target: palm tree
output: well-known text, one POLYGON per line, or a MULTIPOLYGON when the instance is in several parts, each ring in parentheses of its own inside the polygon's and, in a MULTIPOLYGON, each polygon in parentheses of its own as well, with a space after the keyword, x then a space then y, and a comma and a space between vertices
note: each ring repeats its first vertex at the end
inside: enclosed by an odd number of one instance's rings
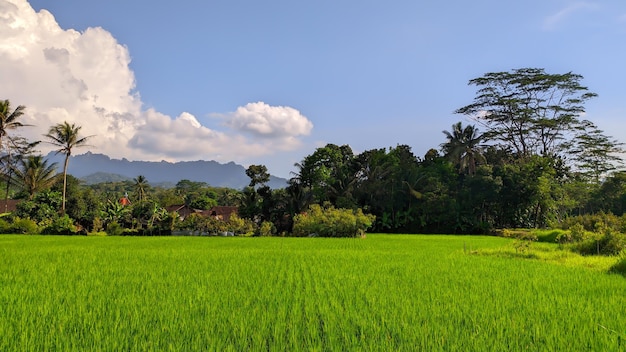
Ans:
POLYGON ((142 175, 137 176, 139 177, 132 179, 135 183, 134 187, 137 198, 139 202, 145 200, 146 196, 146 192, 149 186, 147 179, 142 175))
POLYGON ((6 180, 5 207, 5 212, 8 206, 8 196, 13 174, 13 169, 17 166, 17 162, 25 155, 30 153, 32 149, 38 142, 31 143, 27 143, 24 138, 20 137, 8 138, 8 142, 4 139, 8 134, 8 130, 14 129, 25 126, 30 126, 17 121, 24 113, 25 107, 21 105, 11 112, 11 105, 9 100, 0 100, 0 151, 6 148, 6 152, 0 156, 0 163, 3 166, 4 176, 6 180), (18 151, 14 154, 12 153, 13 149, 18 151))
POLYGON ((452 132, 444 131, 447 141, 441 145, 442 150, 446 156, 458 166, 460 172, 467 170, 468 174, 473 175, 476 170, 476 166, 478 162, 484 162, 485 159, 481 152, 483 136, 474 125, 470 125, 463 127, 461 122, 452 125, 452 132))
POLYGON ((24 106, 20 105, 13 111, 11 113, 11 108, 9 100, 0 100, 0 148, 3 148, 2 140, 7 134, 9 129, 14 129, 20 127, 29 126, 17 121, 19 117, 23 115, 25 108, 24 106))
POLYGON ((5 199, 5 213, 8 209, 8 201, 10 189, 15 177, 14 172, 15 168, 19 165, 21 160, 33 153, 35 146, 39 144, 39 141, 35 142, 28 142, 25 138, 18 136, 9 136, 6 143, 7 147, 6 152, 0 155, 0 167, 2 168, 6 183, 5 194, 4 201, 5 199))
POLYGON ((82 127, 71 124, 66 121, 64 123, 60 123, 51 127, 48 133, 44 136, 49 139, 49 143, 60 148, 56 150, 56 154, 61 153, 65 155, 63 175, 62 213, 65 213, 67 177, 67 170, 70 156, 72 152, 73 148, 85 146, 88 139, 93 136, 79 137, 79 133, 82 127))
POLYGON ((29 196, 29 200, 33 198, 35 194, 51 187, 56 181, 57 171, 56 173, 57 163, 53 163, 49 165, 47 161, 40 155, 31 155, 24 158, 20 159, 18 167, 14 167, 13 172, 18 183, 29 196))

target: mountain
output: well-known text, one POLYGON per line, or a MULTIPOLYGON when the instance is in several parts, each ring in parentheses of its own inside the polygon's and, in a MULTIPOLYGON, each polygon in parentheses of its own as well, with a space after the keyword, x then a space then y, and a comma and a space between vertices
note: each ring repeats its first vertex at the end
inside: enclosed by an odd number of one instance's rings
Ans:
MULTIPOLYGON (((242 189, 249 184, 250 180, 246 174, 244 166, 231 162, 224 164, 213 161, 198 161, 166 162, 130 161, 126 159, 112 159, 105 155, 88 152, 87 153, 70 157, 68 168, 68 173, 77 178, 82 179, 89 183, 120 181, 135 178, 141 174, 153 185, 164 183, 175 184, 179 181, 185 179, 198 182, 204 182, 213 187, 226 187, 236 189, 242 189)), ((287 179, 271 176, 267 185, 274 189, 287 187, 287 179)), ((52 162, 58 162, 58 168, 62 168, 64 156, 50 152, 46 158, 52 162)))

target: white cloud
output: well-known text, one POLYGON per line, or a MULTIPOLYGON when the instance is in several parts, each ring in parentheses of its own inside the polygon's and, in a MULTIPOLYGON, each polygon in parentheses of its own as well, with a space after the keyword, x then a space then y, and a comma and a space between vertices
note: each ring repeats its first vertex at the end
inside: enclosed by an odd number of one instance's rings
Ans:
POLYGON ((244 162, 253 158, 271 154, 279 150, 291 150, 299 145, 298 137, 308 135, 313 124, 297 110, 290 107, 273 107, 261 102, 248 104, 238 108, 231 114, 224 114, 226 131, 218 131, 202 126, 196 117, 186 111, 174 118, 152 110, 143 110, 140 96, 135 90, 135 76, 129 65, 131 60, 128 48, 122 45, 107 31, 101 28, 89 28, 83 32, 61 29, 51 13, 45 10, 36 13, 26 0, 0 0, 0 76, 4 82, 0 85, 0 99, 9 99, 13 106, 23 105, 27 107, 23 122, 35 126, 21 129, 20 133, 29 139, 41 139, 51 125, 65 121, 81 125, 83 135, 94 135, 90 143, 92 152, 106 154, 114 158, 125 158, 133 160, 208 160, 244 162))
POLYGON ((311 122, 297 110, 290 107, 280 106, 271 106, 263 102, 256 102, 240 107, 234 112, 222 116, 226 119, 225 124, 237 130, 250 133, 262 137, 292 137, 309 134, 313 126, 311 122))
POLYGON ((562 9, 556 13, 545 18, 543 24, 543 30, 555 30, 558 26, 576 13, 581 11, 586 10, 596 9, 598 7, 595 4, 587 2, 575 2, 562 9))

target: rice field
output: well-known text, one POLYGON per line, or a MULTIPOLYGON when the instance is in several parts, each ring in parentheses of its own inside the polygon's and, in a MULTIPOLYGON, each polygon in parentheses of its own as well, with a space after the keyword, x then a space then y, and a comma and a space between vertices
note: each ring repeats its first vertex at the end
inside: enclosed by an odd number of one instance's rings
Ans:
POLYGON ((0 240, 0 351, 78 350, 83 351, 178 351, 197 350, 220 351, 518 351, 525 350, 548 351, 623 351, 626 343, 626 278, 599 270, 513 256, 484 254, 511 247, 512 240, 490 237, 462 236, 369 235, 364 239, 292 238, 107 237, 62 237, 1 235, 0 240))

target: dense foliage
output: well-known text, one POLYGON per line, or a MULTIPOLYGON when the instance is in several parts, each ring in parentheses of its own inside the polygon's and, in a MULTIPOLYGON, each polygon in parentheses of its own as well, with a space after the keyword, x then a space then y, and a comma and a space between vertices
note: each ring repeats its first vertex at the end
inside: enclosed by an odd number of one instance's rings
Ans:
MULTIPOLYGON (((415 155, 408 145, 400 145, 354 153, 350 146, 331 144, 318 148, 295 165, 296 169, 284 190, 268 188, 269 173, 265 165, 251 165, 246 171, 251 183, 242 190, 216 188, 201 182, 182 180, 172 189, 155 188, 141 174, 131 181, 84 186, 63 170, 63 177, 54 177, 47 162, 33 152, 36 142, 30 143, 8 132, 25 126, 19 123, 19 117, 27 111, 21 106, 13 111, 7 101, 1 101, 0 150, 6 198, 25 199, 13 216, 34 221, 42 230, 66 213, 77 225, 77 233, 121 229, 133 234, 168 234, 175 230, 192 230, 211 233, 220 232, 226 224, 190 220, 181 224, 167 207, 182 205, 196 212, 207 211, 216 206, 236 206, 239 217, 248 222, 240 231, 262 235, 301 235, 308 234, 353 236, 366 227, 375 232, 408 233, 488 233, 501 228, 536 228, 560 226, 573 216, 604 212, 620 216, 626 211, 626 172, 617 171, 622 144, 605 135, 593 122, 585 119, 584 103, 597 96, 581 84, 582 76, 573 73, 549 74, 542 69, 525 68, 504 72, 489 73, 468 82, 478 90, 474 102, 455 110, 478 124, 454 123, 442 136, 442 143, 421 156, 415 155), (302 227, 306 223, 320 222, 330 229, 345 227, 345 214, 371 214, 372 223, 348 230, 326 232, 302 227), (312 222, 305 214, 312 209, 322 209, 321 217, 312 222)), ((89 138, 79 136, 80 126, 64 123, 52 127, 46 137, 67 156, 89 138)))
POLYGON ((316 204, 312 204, 307 211, 296 215, 294 219, 293 234, 295 236, 345 237, 363 237, 366 231, 372 224, 375 217, 369 214, 363 214, 361 209, 354 210, 348 209, 336 209, 332 207, 323 208, 316 204))

